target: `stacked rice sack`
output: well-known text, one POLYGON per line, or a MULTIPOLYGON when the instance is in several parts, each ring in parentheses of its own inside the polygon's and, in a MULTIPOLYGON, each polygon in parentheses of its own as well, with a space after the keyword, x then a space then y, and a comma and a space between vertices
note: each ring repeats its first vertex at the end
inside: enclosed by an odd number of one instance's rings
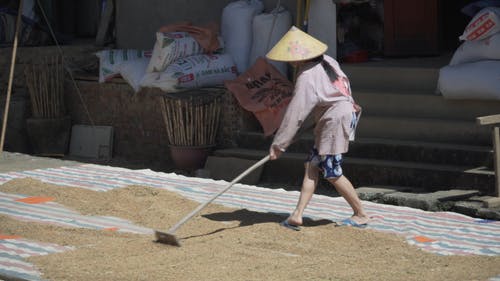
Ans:
MULTIPOLYGON (((193 88, 223 85, 224 81, 236 79, 238 75, 242 74, 267 53, 291 27, 291 13, 281 6, 265 14, 263 0, 236 0, 228 4, 222 11, 220 35, 219 40, 220 49, 215 52, 207 52, 189 32, 156 32, 156 42, 152 51, 132 50, 104 50, 97 54, 100 60, 100 82, 105 82, 120 74, 137 92, 143 87, 155 87, 170 92, 174 92, 193 88)), ((287 76, 287 63, 270 61, 283 75, 287 76)))
POLYGON ((463 34, 458 38, 464 41, 461 45, 455 52, 448 66, 446 66, 440 69, 438 88, 445 98, 454 99, 469 99, 500 100, 500 7, 486 7, 477 12, 465 29, 463 34))
POLYGON ((292 25, 290 12, 280 5, 268 13, 263 12, 263 3, 259 0, 240 0, 229 3, 223 10, 221 28, 221 34, 224 39, 226 51, 233 57, 236 63, 239 76, 235 79, 226 81, 225 86, 234 96, 242 108, 252 113, 261 125, 264 135, 268 136, 275 132, 280 124, 292 95, 293 85, 287 78, 287 63, 271 61, 264 58, 267 53, 288 31, 292 25))
MULTIPOLYGON (((224 81, 233 79, 237 76, 237 72, 234 60, 230 55, 222 52, 222 48, 217 52, 209 54, 205 50, 188 32, 172 32, 166 33, 158 32, 156 44, 155 44, 150 62, 146 69, 141 83, 141 87, 156 87, 168 92, 176 92, 181 90, 222 85, 224 81)), ((222 39, 220 45, 223 46, 222 39)))
MULTIPOLYGON (((136 93, 142 88, 146 87, 159 88, 168 92, 176 92, 188 89, 222 85, 224 81, 236 78, 237 74, 235 63, 230 55, 218 52, 209 54, 188 32, 156 32, 156 42, 152 51, 130 50, 104 50, 97 53, 100 61, 100 83, 106 82, 120 74, 131 86, 136 93)), ((221 51, 223 44, 220 40, 221 51)))
MULTIPOLYGON (((290 28, 292 19, 290 12, 280 5, 268 13, 264 12, 264 6, 261 0, 240 0, 229 3, 223 10, 221 20, 221 35, 224 41, 226 52, 232 56, 235 61, 239 75, 242 74, 250 68, 257 61, 259 57, 265 57, 265 55, 279 40, 290 28)), ((270 61, 283 75, 287 76, 287 63, 270 61)))
POLYGON ((131 61, 140 60, 145 60, 149 61, 149 57, 151 56, 151 52, 147 51, 132 49, 109 49, 103 50, 95 53, 99 60, 99 82, 102 83, 107 82, 116 77, 120 75, 120 67, 123 63, 131 61))

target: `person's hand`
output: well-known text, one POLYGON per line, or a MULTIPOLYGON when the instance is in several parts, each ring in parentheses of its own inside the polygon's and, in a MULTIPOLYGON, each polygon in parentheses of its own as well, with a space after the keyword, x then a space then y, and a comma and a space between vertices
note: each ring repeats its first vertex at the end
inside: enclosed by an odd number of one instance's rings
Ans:
POLYGON ((272 145, 269 150, 270 160, 275 160, 279 158, 282 152, 277 145, 272 145))

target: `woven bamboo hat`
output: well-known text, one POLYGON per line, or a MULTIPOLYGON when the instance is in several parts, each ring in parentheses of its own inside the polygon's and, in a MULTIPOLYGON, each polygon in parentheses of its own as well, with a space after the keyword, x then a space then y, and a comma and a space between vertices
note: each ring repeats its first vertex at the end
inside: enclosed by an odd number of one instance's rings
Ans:
POLYGON ((328 48, 327 45, 308 34, 300 30, 298 27, 292 26, 289 31, 285 34, 267 54, 266 57, 271 60, 288 62, 295 61, 302 61, 317 57, 325 53, 328 48))

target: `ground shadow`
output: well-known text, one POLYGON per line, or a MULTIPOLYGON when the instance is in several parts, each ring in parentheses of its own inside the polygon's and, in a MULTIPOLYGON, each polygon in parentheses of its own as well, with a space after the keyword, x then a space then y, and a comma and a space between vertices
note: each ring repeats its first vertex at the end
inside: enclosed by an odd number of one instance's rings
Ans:
MULTIPOLYGON (((289 213, 281 213, 261 212, 251 211, 247 209, 240 209, 235 211, 227 212, 221 212, 208 214, 204 214, 203 217, 216 221, 240 221, 239 227, 246 226, 263 223, 270 223, 274 222, 278 223, 282 221, 288 217, 289 213)), ((333 223, 333 221, 324 219, 320 220, 315 220, 306 217, 304 220, 304 226, 318 226, 333 223)))
MULTIPOLYGON (((289 213, 281 213, 261 212, 251 211, 247 209, 240 209, 235 211, 225 212, 220 212, 202 215, 202 217, 212 220, 221 222, 236 221, 240 222, 238 226, 227 227, 218 229, 208 233, 197 235, 190 236, 181 238, 183 240, 198 237, 206 236, 221 232, 230 229, 264 223, 278 223, 284 220, 288 217, 289 213)), ((334 223, 333 221, 324 219, 316 220, 309 218, 305 217, 303 220, 303 226, 309 227, 320 226, 329 224, 334 223)))

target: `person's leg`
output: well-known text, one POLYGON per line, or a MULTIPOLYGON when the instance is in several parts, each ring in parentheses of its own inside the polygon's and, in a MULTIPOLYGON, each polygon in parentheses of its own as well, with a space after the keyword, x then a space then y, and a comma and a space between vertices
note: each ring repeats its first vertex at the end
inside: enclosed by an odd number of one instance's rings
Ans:
POLYGON ((311 162, 305 162, 305 173, 298 202, 295 209, 288 218, 287 220, 289 224, 298 226, 303 224, 303 215, 304 211, 312 197, 316 188, 318 180, 318 168, 311 164, 311 162))
POLYGON ((352 184, 344 175, 337 178, 328 178, 329 182, 334 186, 339 194, 346 200, 353 210, 353 216, 351 217, 355 222, 359 224, 364 224, 369 222, 369 218, 365 211, 361 202, 352 184))

